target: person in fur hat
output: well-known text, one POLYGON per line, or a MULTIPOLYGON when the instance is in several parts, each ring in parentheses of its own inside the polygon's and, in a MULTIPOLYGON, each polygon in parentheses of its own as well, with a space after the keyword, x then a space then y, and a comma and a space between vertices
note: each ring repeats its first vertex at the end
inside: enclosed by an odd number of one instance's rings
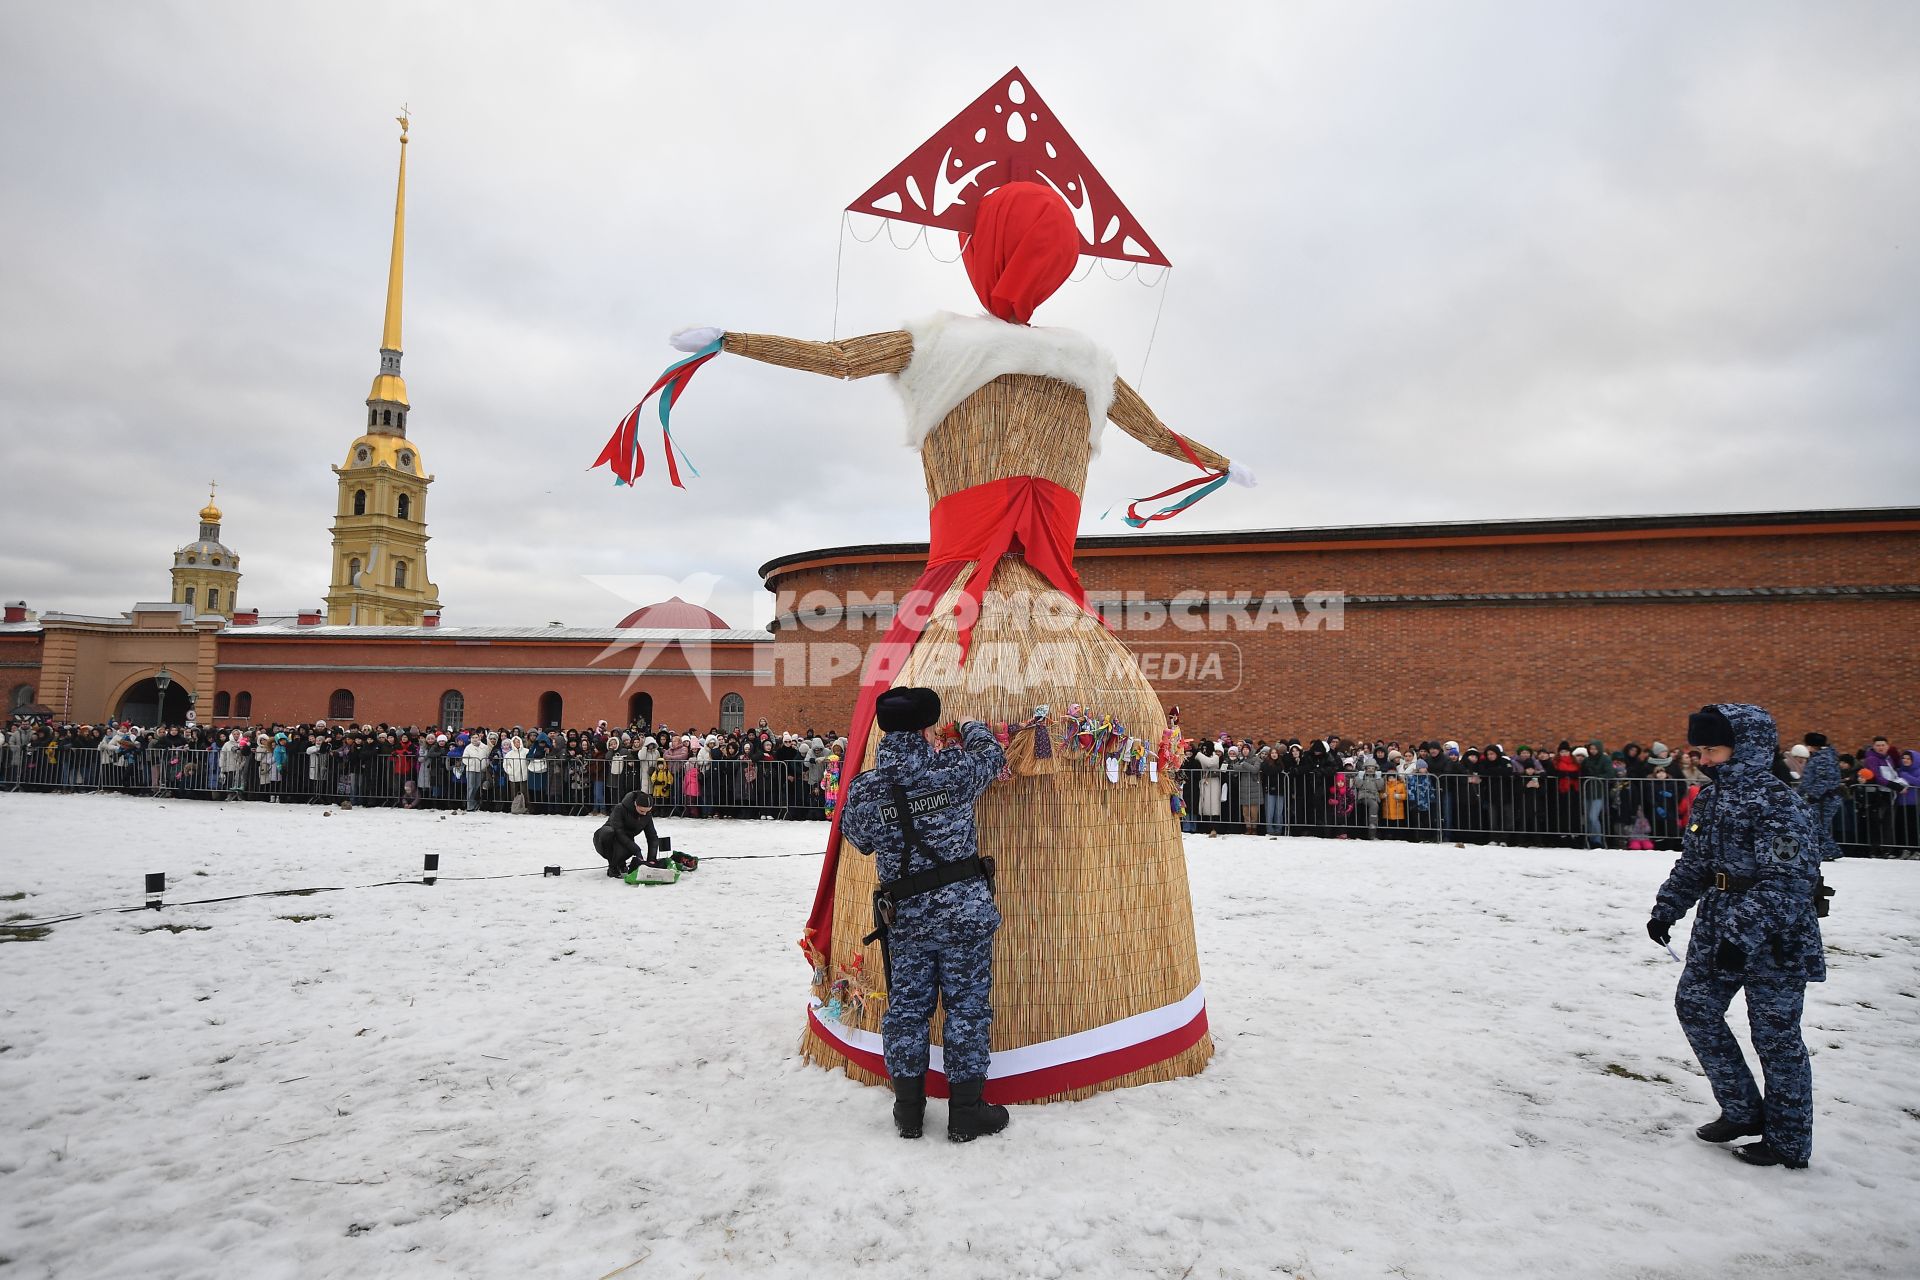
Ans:
POLYGON ((1722 703, 1703 707, 1689 719, 1688 738, 1712 778, 1693 806, 1679 859, 1659 891, 1646 928, 1654 942, 1668 947, 1672 926, 1698 907, 1675 1000, 1677 1015, 1720 1107, 1720 1117, 1696 1130, 1703 1142, 1726 1143, 1745 1136, 1762 1139, 1734 1151, 1748 1165, 1805 1168, 1811 1155, 1813 1110, 1810 1058, 1800 1028, 1807 983, 1825 980, 1824 946, 1818 922, 1820 846, 1807 805, 1770 770, 1777 748, 1776 723, 1766 711, 1750 704, 1722 703), (1763 1095, 1725 1018, 1732 997, 1744 989, 1752 1042, 1764 1072, 1763 1095))
POLYGON ((1827 736, 1815 730, 1804 735, 1802 746, 1806 754, 1800 770, 1798 790, 1811 812, 1816 836, 1821 841, 1821 861, 1830 861, 1841 857, 1841 850, 1835 836, 1835 822, 1842 804, 1843 788, 1838 756, 1829 744, 1827 736))
POLYGON ((935 752, 926 732, 940 721, 940 697, 932 688, 891 688, 876 700, 876 719, 882 733, 873 766, 849 785, 840 828, 857 849, 877 859, 876 931, 885 949, 889 993, 882 1025, 885 1060, 895 1093, 894 1118, 901 1137, 918 1138, 923 1130, 931 1019, 937 999, 944 1007, 944 1072, 949 1092, 948 1138, 959 1143, 1003 1131, 1009 1121, 1006 1107, 983 1102, 993 1015, 991 998, 993 938, 1002 921, 993 894, 993 863, 979 857, 974 806, 1006 762, 1003 750, 991 729, 976 719, 962 724, 960 748, 935 752))

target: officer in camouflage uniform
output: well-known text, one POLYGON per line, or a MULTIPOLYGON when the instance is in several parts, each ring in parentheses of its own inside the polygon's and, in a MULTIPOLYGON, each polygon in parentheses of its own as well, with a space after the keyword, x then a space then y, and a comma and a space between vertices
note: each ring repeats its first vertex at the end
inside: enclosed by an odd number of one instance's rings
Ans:
POLYGON ((882 732, 873 767, 853 780, 847 791, 841 832, 854 846, 878 859, 877 928, 889 959, 888 995, 882 1027, 886 1064, 895 1092, 894 1116, 902 1137, 917 1138, 922 1133, 931 1018, 937 996, 945 1004, 944 1067, 950 1094, 948 1137, 962 1142, 1006 1128, 1007 1109, 982 1101, 989 1057, 992 942, 1001 919, 992 895, 989 865, 978 858, 974 804, 1003 766, 1004 752, 988 727, 974 720, 963 725, 961 747, 935 753, 924 732, 940 720, 939 696, 927 688, 895 688, 879 696, 875 715, 882 732))
POLYGON ((1696 1131, 1704 1141, 1725 1142, 1747 1135, 1763 1139, 1734 1150, 1746 1163, 1804 1168, 1811 1151, 1812 1101, 1809 1057, 1800 1029, 1806 983, 1826 979, 1823 945, 1816 912, 1821 850, 1810 811, 1797 795, 1769 771, 1777 744, 1774 718, 1756 705, 1729 703, 1707 706, 1690 718, 1688 742, 1699 749, 1712 780, 1696 797, 1680 858, 1660 890, 1646 930, 1665 946, 1672 926, 1698 902, 1699 908, 1675 999, 1679 1020, 1719 1102, 1722 1116, 1696 1131), (1764 1100, 1724 1017, 1731 998, 1745 987, 1750 1029, 1766 1082, 1764 1100))
POLYGON ((1799 786, 1800 794, 1810 808, 1816 836, 1820 843, 1820 855, 1823 862, 1840 858, 1841 851, 1834 834, 1834 825, 1842 803, 1840 770, 1837 756, 1824 734, 1809 731, 1803 740, 1811 753, 1803 770, 1799 786))

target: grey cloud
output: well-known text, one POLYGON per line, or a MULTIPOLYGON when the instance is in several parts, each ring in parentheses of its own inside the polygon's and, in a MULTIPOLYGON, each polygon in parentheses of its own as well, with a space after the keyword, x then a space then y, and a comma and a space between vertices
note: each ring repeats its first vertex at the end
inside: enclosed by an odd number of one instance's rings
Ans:
MULTIPOLYGON (((56 5, 10 11, 0 49, 0 231, 9 254, 0 341, 0 594, 44 607, 109 612, 157 595, 214 474, 250 604, 291 609, 323 595, 334 480, 375 366, 399 102, 416 110, 410 177, 406 355, 415 437, 432 470, 430 566, 454 621, 598 623, 626 610, 588 574, 717 572, 734 588, 736 625, 767 616, 752 571, 767 558, 816 545, 924 537, 924 492, 888 392, 721 361, 702 374, 675 417, 702 477, 669 489, 653 433, 647 477, 632 493, 585 469, 620 416, 670 357, 664 333, 690 321, 823 337, 834 320, 838 209, 1016 61, 1178 265, 1165 294, 1095 277, 1070 287, 1040 318, 1095 331, 1136 377, 1163 301, 1144 389, 1170 423, 1253 464, 1264 487, 1225 490, 1183 520, 1190 527, 1903 503, 1917 491, 1920 285, 1911 228, 1920 224, 1920 11, 1907 4, 1748 4, 1196 6, 988 6, 970 23, 917 7, 868 13, 836 30, 801 6, 56 5)), ((840 332, 882 328, 934 307, 973 308, 960 269, 880 242, 838 245, 840 332)), ((1124 531, 1103 509, 1182 477, 1115 435, 1090 477, 1086 529, 1124 531)))

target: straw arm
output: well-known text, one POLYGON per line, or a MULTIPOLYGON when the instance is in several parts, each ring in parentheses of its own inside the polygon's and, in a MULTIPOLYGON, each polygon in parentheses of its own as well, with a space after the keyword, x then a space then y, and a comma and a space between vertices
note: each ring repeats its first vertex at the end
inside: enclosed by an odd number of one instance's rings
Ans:
POLYGON ((832 343, 813 342, 771 335, 729 332, 724 336, 723 349, 728 353, 792 369, 844 379, 852 379, 900 372, 906 368, 913 354, 912 336, 904 331, 893 331, 855 337, 832 343))
MULTIPOLYGON (((1175 433, 1162 422, 1139 394, 1122 379, 1116 379, 1113 402, 1109 411, 1109 419, 1129 435, 1152 450, 1178 460, 1188 461, 1187 451, 1183 450, 1175 433)), ((1187 446, 1201 463, 1210 468, 1224 470, 1229 466, 1229 460, 1223 455, 1189 437, 1185 437, 1187 446)))

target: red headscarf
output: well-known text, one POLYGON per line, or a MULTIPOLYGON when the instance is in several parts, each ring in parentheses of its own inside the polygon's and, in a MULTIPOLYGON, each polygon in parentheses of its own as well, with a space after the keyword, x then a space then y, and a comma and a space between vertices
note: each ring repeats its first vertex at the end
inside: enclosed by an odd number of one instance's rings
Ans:
POLYGON ((964 262, 977 296, 991 314, 1008 321, 1027 324, 1034 310, 1071 276, 1082 245, 1071 211, 1056 192, 1037 183, 1016 180, 1000 187, 982 198, 976 224, 963 252, 964 262))

